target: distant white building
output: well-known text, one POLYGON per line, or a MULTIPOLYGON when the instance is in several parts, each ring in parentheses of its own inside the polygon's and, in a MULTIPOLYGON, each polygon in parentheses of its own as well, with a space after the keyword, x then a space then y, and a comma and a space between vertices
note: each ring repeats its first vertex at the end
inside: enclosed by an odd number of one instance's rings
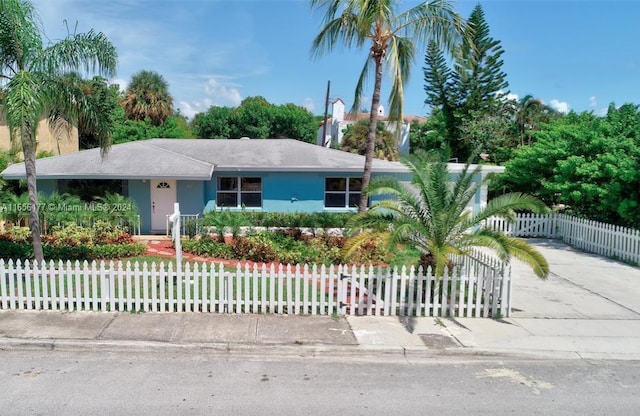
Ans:
MULTIPOLYGON (((369 119, 369 113, 353 113, 345 112, 345 103, 339 98, 332 102, 332 115, 325 121, 327 124, 326 133, 326 137, 323 137, 323 125, 320 126, 317 136, 317 144, 326 147, 336 147, 341 144, 345 129, 360 120, 369 119)), ((405 116, 403 120, 398 148, 400 153, 408 153, 410 149, 409 146, 409 137, 410 125, 412 121, 416 120, 420 122, 425 122, 426 118, 418 116, 405 116)), ((384 108, 381 104, 378 108, 379 121, 383 121, 390 132, 395 133, 397 123, 388 121, 384 113, 384 108)))

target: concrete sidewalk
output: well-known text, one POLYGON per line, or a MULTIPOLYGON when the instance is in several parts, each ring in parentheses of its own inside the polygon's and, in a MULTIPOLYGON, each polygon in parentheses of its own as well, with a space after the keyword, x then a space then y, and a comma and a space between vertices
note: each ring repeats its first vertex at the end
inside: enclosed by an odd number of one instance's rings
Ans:
POLYGON ((640 360, 640 269, 597 256, 586 254, 552 240, 531 240, 550 261, 552 276, 546 281, 538 280, 527 267, 517 262, 513 264, 513 312, 511 317, 498 320, 479 318, 422 318, 366 316, 331 317, 325 316, 202 314, 198 313, 128 313, 0 311, 0 349, 38 348, 57 349, 134 349, 143 351, 153 349, 195 349, 212 352, 287 355, 380 355, 404 357, 431 357, 437 355, 477 354, 495 356, 523 356, 541 358, 566 358, 640 360))

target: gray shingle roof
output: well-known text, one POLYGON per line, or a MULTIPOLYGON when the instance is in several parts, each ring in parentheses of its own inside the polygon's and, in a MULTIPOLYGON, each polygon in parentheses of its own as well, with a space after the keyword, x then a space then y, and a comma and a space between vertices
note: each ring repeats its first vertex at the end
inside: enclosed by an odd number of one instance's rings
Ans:
MULTIPOLYGON (((36 166, 38 178, 59 179, 87 178, 102 179, 134 179, 175 178, 181 180, 209 180, 214 171, 224 171, 361 172, 364 165, 364 157, 362 156, 289 139, 223 140, 177 139, 154 139, 114 145, 106 156, 102 159, 99 149, 86 150, 75 153, 38 159, 36 166)), ((407 168, 399 162, 391 162, 373 159, 373 171, 379 173, 408 172, 407 168)), ((25 178, 24 163, 10 165, 1 175, 7 179, 25 178)))

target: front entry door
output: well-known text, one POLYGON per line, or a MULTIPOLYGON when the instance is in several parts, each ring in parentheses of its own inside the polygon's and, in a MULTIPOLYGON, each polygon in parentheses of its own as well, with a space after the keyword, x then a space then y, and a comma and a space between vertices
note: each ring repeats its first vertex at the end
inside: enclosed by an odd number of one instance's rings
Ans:
POLYGON ((172 215, 176 198, 176 180, 150 180, 151 193, 151 230, 155 232, 165 232, 167 228, 167 215, 172 215))

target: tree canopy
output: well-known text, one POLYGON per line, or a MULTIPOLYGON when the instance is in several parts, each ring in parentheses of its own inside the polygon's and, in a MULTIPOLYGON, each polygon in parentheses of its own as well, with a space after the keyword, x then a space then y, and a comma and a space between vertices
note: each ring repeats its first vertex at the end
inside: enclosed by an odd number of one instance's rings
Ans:
POLYGON ((163 76, 154 71, 142 70, 133 75, 132 79, 125 92, 121 102, 126 117, 131 120, 138 121, 149 119, 151 123, 156 126, 163 124, 166 119, 173 114, 173 98, 169 92, 169 86, 163 76))
POLYGON ((493 133, 506 134, 503 129, 505 120, 504 108, 508 85, 505 74, 502 70, 503 61, 501 57, 504 52, 499 41, 492 38, 482 7, 479 3, 474 8, 468 20, 463 41, 454 49, 452 67, 448 66, 442 51, 433 43, 428 45, 425 55, 424 75, 426 96, 425 103, 431 107, 442 121, 446 140, 451 151, 452 156, 462 160, 468 160, 470 156, 477 158, 480 151, 486 153, 496 144, 492 142, 493 133))
POLYGON ((549 204, 564 206, 570 213, 599 221, 640 228, 640 129, 640 116, 637 105, 626 104, 617 109, 612 103, 605 117, 600 117, 591 113, 571 113, 567 116, 553 119, 547 124, 542 124, 539 130, 531 132, 535 142, 522 146, 514 153, 514 157, 505 164, 506 172, 498 178, 498 188, 528 192, 538 196, 549 204))
MULTIPOLYGON (((366 151, 369 122, 368 120, 361 120, 354 124, 347 126, 340 146, 340 150, 358 154, 364 155, 366 151)), ((379 159, 389 160, 393 161, 398 159, 399 155, 395 136, 387 130, 383 122, 378 122, 376 130, 376 141, 374 151, 374 156, 379 159)))
POLYGON ((205 113, 200 113, 196 115, 192 123, 193 132, 197 137, 205 139, 222 139, 248 137, 255 139, 260 138, 291 138, 311 143, 315 143, 318 127, 318 122, 312 113, 300 106, 291 103, 276 105, 270 103, 263 97, 246 97, 238 107, 223 107, 213 106, 205 113))

